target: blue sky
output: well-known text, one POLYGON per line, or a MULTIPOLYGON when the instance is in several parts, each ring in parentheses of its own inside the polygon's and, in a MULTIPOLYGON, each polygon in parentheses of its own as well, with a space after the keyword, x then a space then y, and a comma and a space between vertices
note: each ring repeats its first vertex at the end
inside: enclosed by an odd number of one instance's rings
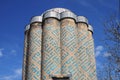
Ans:
POLYGON ((104 57, 110 56, 105 50, 103 45, 105 45, 101 41, 104 37, 103 28, 103 24, 106 19, 113 14, 118 11, 118 0, 1 0, 0 3, 0 80, 21 80, 22 61, 23 59, 24 33, 24 29, 25 25, 29 24, 31 17, 38 15, 40 15, 45 11, 52 8, 59 7, 70 9, 72 11, 76 14, 82 16, 84 16, 88 18, 90 24, 93 26, 94 30, 94 34, 95 46, 95 50, 97 62, 97 67, 101 66, 103 56, 104 57))

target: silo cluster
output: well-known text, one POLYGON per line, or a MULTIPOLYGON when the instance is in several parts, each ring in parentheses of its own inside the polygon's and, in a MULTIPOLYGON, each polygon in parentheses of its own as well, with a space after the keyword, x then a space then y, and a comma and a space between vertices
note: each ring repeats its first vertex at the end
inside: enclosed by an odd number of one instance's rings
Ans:
POLYGON ((97 80, 96 77, 96 70, 94 52, 94 43, 92 35, 93 34, 93 30, 92 26, 88 24, 88 19, 83 16, 78 16, 74 14, 74 13, 67 9, 61 8, 54 8, 44 12, 41 16, 36 16, 31 19, 30 24, 26 26, 25 32, 24 53, 23 70, 23 74, 22 79, 25 80, 97 80))

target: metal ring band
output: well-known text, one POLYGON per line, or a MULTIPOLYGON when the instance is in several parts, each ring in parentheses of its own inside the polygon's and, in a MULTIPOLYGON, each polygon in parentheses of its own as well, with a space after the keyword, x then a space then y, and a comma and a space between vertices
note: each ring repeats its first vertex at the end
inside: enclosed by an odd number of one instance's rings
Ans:
POLYGON ((93 34, 93 27, 90 25, 88 25, 88 30, 92 32, 93 34))
POLYGON ((25 31, 29 30, 30 29, 30 25, 28 25, 25 27, 25 31))
POLYGON ((60 19, 69 18, 71 18, 75 20, 76 22, 76 15, 74 13, 66 11, 67 12, 62 12, 60 15, 60 19))
POLYGON ((46 12, 43 16, 43 20, 45 20, 47 18, 53 18, 60 19, 60 14, 54 11, 50 11, 46 12))
POLYGON ((88 24, 88 21, 86 17, 82 16, 78 16, 77 18, 77 22, 83 22, 87 24, 88 24))
POLYGON ((32 18, 30 22, 31 23, 38 22, 42 22, 42 16, 36 16, 32 18))

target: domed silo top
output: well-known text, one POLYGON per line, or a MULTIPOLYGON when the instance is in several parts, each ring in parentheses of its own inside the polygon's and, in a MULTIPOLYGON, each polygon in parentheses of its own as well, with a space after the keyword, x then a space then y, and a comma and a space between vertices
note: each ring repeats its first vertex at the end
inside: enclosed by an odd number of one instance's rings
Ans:
POLYGON ((58 13, 67 12, 65 11, 70 12, 72 12, 70 10, 63 8, 53 8, 51 9, 50 9, 42 13, 44 14, 40 15, 43 16, 46 12, 53 11, 58 13))
POLYGON ((36 16, 32 17, 30 24, 31 23, 38 22, 42 22, 42 16, 36 16))
MULTIPOLYGON (((29 23, 39 22, 43 22, 45 19, 50 18, 55 18, 59 20, 61 20, 65 18, 70 18, 74 19, 76 23, 80 23, 79 22, 81 23, 82 22, 87 24, 88 27, 89 24, 87 18, 83 16, 79 16, 75 14, 70 10, 63 8, 54 8, 47 10, 40 15, 42 16, 36 16, 32 17, 31 22, 29 23)), ((93 32, 91 28, 90 27, 90 31, 92 31, 93 32)))
POLYGON ((51 9, 50 9, 46 11, 41 15, 43 18, 43 19, 46 18, 50 17, 54 17, 60 20, 64 18, 73 18, 76 22, 77 18, 76 20, 77 17, 73 12, 67 9, 63 8, 53 8, 51 9))

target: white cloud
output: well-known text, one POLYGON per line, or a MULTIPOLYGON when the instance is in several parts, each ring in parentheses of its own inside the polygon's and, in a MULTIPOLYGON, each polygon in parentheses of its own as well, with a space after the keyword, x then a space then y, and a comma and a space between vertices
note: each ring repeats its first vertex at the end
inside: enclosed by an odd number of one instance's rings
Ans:
POLYGON ((0 57, 4 56, 3 55, 2 51, 0 51, 0 57))
POLYGON ((16 53, 16 50, 11 50, 11 53, 16 53))
POLYGON ((11 54, 14 55, 16 55, 16 50, 12 49, 14 50, 11 50, 11 54))
POLYGON ((95 54, 96 58, 97 57, 100 55, 100 51, 96 51, 95 54))
POLYGON ((98 46, 97 45, 96 50, 101 51, 103 50, 103 46, 98 46))
POLYGON ((0 57, 4 56, 3 55, 3 52, 1 52, 5 49, 1 48, 0 51, 0 57))
POLYGON ((9 75, 10 76, 2 76, 4 77, 1 76, 0 80, 13 80, 13 76, 9 75))
MULTIPOLYGON (((3 52, 4 48, 0 48, 0 57, 4 56, 3 55, 3 52)), ((15 51, 14 49, 9 52, 12 53, 14 55, 16 55, 16 49, 15 51)))
POLYGON ((4 48, 0 48, 0 51, 4 50, 4 48))
POLYGON ((101 54, 103 50, 103 46, 99 45, 101 46, 97 46, 95 49, 95 56, 97 57, 101 54))
POLYGON ((105 52, 103 56, 106 57, 112 56, 111 55, 111 54, 107 52, 105 52))
POLYGON ((17 80, 19 77, 21 80, 22 70, 21 68, 18 69, 16 69, 12 72, 14 72, 12 75, 0 76, 0 80, 17 80))
POLYGON ((102 63, 99 61, 97 61, 96 66, 96 67, 100 69, 104 68, 102 63))
POLYGON ((99 45, 101 46, 97 46, 95 49, 95 56, 98 57, 98 56, 107 57, 111 56, 111 54, 105 51, 103 46, 99 45))
POLYGON ((18 75, 21 75, 22 73, 22 68, 18 69, 17 68, 14 72, 18 75))

